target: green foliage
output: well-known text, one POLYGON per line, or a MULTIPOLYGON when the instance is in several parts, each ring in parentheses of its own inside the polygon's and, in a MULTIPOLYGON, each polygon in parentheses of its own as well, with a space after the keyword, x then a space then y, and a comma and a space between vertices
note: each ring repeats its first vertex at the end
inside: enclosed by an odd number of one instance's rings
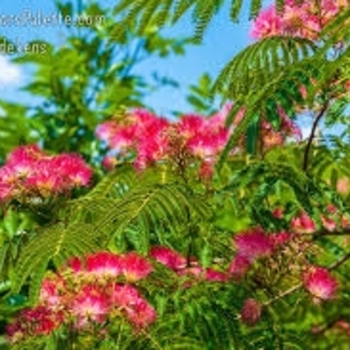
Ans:
MULTIPOLYGON (((175 24, 189 12, 191 12, 191 16, 195 26, 194 38, 195 42, 200 42, 205 31, 213 18, 226 3, 224 0, 180 0, 176 1, 166 0, 121 0, 116 5, 113 12, 122 18, 115 24, 114 33, 121 37, 126 34, 126 29, 133 25, 136 29, 138 33, 142 34, 147 26, 155 24, 162 26, 167 23, 175 24)), ((243 7, 244 1, 240 0, 230 0, 230 16, 232 21, 238 22, 243 7)), ((255 18, 262 6, 262 0, 250 0, 250 18, 255 18)), ((282 10, 285 2, 284 0, 277 0, 277 9, 282 10)))
POLYGON ((3 111, 0 112, 1 115, 0 120, 0 135, 3 142, 0 148, 0 162, 2 163, 5 159, 6 155, 15 147, 19 144, 29 142, 37 137, 34 131, 32 130, 35 129, 31 126, 31 122, 26 120, 26 107, 17 104, 3 101, 0 101, 0 107, 3 111))
POLYGON ((63 264, 70 258, 74 256, 79 256, 101 249, 99 232, 91 225, 85 224, 63 226, 61 222, 37 230, 33 236, 23 248, 16 265, 16 274, 13 281, 12 292, 19 293, 26 280, 30 278, 30 289, 29 298, 30 302, 34 302, 37 298, 43 277, 51 262, 56 269, 63 264))
MULTIPOLYGON (((100 180, 92 190, 73 199, 65 199, 48 209, 44 218, 29 213, 7 212, 0 226, 0 322, 4 322, 19 308, 36 301, 42 279, 47 271, 57 271, 69 258, 106 249, 120 254, 134 249, 145 256, 154 244, 172 247, 187 257, 186 268, 196 271, 192 259, 205 268, 213 266, 227 271, 236 253, 231 236, 260 225, 269 235, 290 230, 290 221, 301 211, 306 212, 316 224, 316 233, 298 235, 278 254, 257 259, 241 279, 232 277, 229 283, 209 282, 191 275, 181 275, 154 262, 155 270, 146 281, 139 281, 137 286, 157 310, 158 319, 155 325, 138 333, 122 322, 106 338, 98 339, 83 331, 71 339, 64 338, 59 331, 12 347, 16 349, 207 349, 313 349, 348 348, 348 339, 339 337, 333 327, 338 320, 350 321, 348 228, 338 227, 343 216, 348 219, 350 190, 341 196, 336 192, 340 178, 350 178, 348 166, 349 148, 345 139, 336 137, 316 143, 312 139, 296 144, 287 144, 262 154, 256 154, 259 137, 259 122, 265 117, 277 131, 282 125, 277 109, 281 107, 291 119, 305 109, 313 110, 314 123, 324 116, 327 127, 347 123, 348 96, 344 95, 343 84, 349 80, 349 48, 345 45, 339 49, 334 45, 348 36, 348 10, 324 29, 318 46, 305 39, 278 37, 265 39, 246 48, 230 62, 217 79, 213 91, 235 102, 226 124, 231 125, 238 113, 245 109, 244 116, 227 144, 212 180, 203 182, 197 175, 195 162, 180 170, 165 161, 141 173, 126 161, 100 180), (338 299, 315 306, 302 286, 302 275, 309 263, 327 267, 336 274, 343 286, 338 299), (259 299, 263 314, 253 329, 242 324, 242 306, 248 297, 259 299), (330 215, 329 204, 337 208, 336 229, 323 228, 324 218, 330 215), (246 148, 236 155, 232 151, 242 135, 246 136, 246 148), (277 218, 273 209, 284 208, 283 219, 277 218)), ((45 56, 28 55, 17 59, 17 63, 34 63, 38 68, 36 80, 24 88, 30 93, 45 98, 28 119, 26 109, 16 105, 0 103, 7 114, 0 122, 7 145, 2 151, 1 158, 14 145, 22 141, 42 139, 45 147, 59 151, 78 150, 92 159, 99 156, 97 143, 92 142, 94 127, 121 106, 141 105, 145 82, 131 72, 140 59, 140 52, 162 56, 172 53, 182 54, 186 41, 158 36, 158 28, 169 21, 175 23, 191 10, 196 23, 195 38, 200 39, 209 23, 223 5, 224 1, 121 0, 114 12, 123 18, 116 26, 112 17, 105 27, 79 28, 79 35, 72 35, 66 46, 56 49, 49 45, 45 56), (11 134, 22 120, 27 121, 13 138, 11 134), (33 125, 38 125, 38 135, 30 134, 33 125), (133 40, 132 49, 120 53, 133 40), (107 31, 114 27, 112 37, 107 31)), ((189 101, 200 112, 212 113, 209 97, 213 87, 210 76, 204 74, 197 84, 190 87, 189 101)), ((231 18, 237 20, 244 2, 231 0, 231 18)), ((251 0, 250 15, 255 16, 261 6, 261 1, 251 0)), ((92 14, 106 14, 94 3, 85 10, 92 14)), ((62 12, 73 13, 72 3, 58 4, 62 12)), ((277 1, 277 7, 282 11, 283 1, 277 1)))
POLYGON ((334 203, 342 212, 345 207, 343 200, 334 192, 330 190, 324 185, 317 183, 311 178, 301 171, 285 162, 279 162, 275 161, 254 162, 239 170, 232 178, 228 186, 224 190, 234 194, 237 196, 241 188, 245 189, 249 188, 249 197, 244 196, 245 203, 248 204, 249 211, 253 222, 257 222, 266 230, 275 231, 281 229, 288 229, 289 224, 277 219, 272 215, 271 208, 281 205, 288 209, 285 214, 286 217, 291 216, 301 209, 305 210, 320 226, 320 214, 326 213, 326 207, 319 204, 322 203, 334 203))
MULTIPOLYGON (((302 60, 312 56, 316 49, 315 44, 311 41, 306 39, 281 36, 279 37, 273 36, 258 41, 249 46, 232 59, 222 71, 217 79, 213 89, 214 93, 226 91, 224 98, 229 98, 235 101, 250 94, 250 97, 260 89, 270 83, 274 79, 279 78, 284 72, 294 68, 296 64, 302 60)), ((248 96, 245 100, 249 101, 248 96)))
POLYGON ((203 74, 199 79, 197 84, 189 86, 189 93, 187 96, 187 100, 196 112, 210 115, 214 113, 216 109, 213 105, 212 96, 213 82, 211 77, 207 74, 203 74))
MULTIPOLYGON (((295 37, 272 37, 261 40, 251 45, 236 56, 232 60, 219 75, 214 86, 213 92, 222 94, 224 98, 235 101, 235 105, 228 117, 227 124, 231 124, 238 112, 244 108, 245 112, 243 120, 235 130, 223 153, 219 165, 219 169, 230 151, 244 133, 256 123, 257 119, 267 115, 272 123, 280 119, 276 113, 276 106, 282 107, 289 117, 296 117, 295 106, 304 106, 312 109, 315 104, 325 105, 325 101, 332 106, 330 111, 327 115, 326 122, 335 118, 337 113, 342 114, 347 104, 347 97, 340 98, 333 106, 333 98, 339 97, 339 90, 342 91, 342 85, 348 80, 349 48, 345 47, 335 51, 334 58, 330 59, 329 50, 333 49, 337 40, 346 38, 347 29, 349 25, 347 21, 349 11, 345 10, 346 15, 341 13, 322 31, 321 37, 326 43, 322 46, 317 46, 309 40, 295 37), (301 96, 300 87, 305 87, 307 97, 301 96)), ((247 140, 257 139, 258 135, 254 135, 247 140)), ((249 151, 254 148, 248 146, 249 151)))
POLYGON ((106 237, 112 237, 111 246, 118 251, 124 251, 129 244, 141 252, 146 253, 152 240, 152 234, 158 230, 170 230, 175 233, 177 228, 190 223, 194 224, 199 220, 204 220, 210 218, 210 209, 203 199, 203 195, 197 194, 185 183, 178 177, 172 175, 165 169, 159 172, 150 171, 139 178, 134 176, 129 167, 122 168, 108 176, 101 182, 88 194, 72 202, 75 217, 84 220, 92 221, 98 231, 106 237))
MULTIPOLYGON (((102 7, 94 1, 84 6, 84 11, 87 15, 104 19, 82 27, 66 26, 67 39, 64 45, 58 46, 48 42, 33 41, 29 45, 41 45, 45 50, 39 53, 33 50, 23 55, 18 55, 11 61, 20 65, 31 65, 35 70, 34 79, 21 89, 39 99, 35 105, 11 104, 0 100, 0 106, 5 110, 5 116, 0 122, 1 129, 5 140, 0 148, 0 157, 4 156, 15 144, 41 141, 46 149, 58 151, 72 151, 81 153, 87 158, 95 160, 100 156, 101 150, 94 137, 95 128, 102 121, 115 113, 122 107, 141 107, 143 98, 166 85, 177 86, 176 80, 163 78, 154 73, 150 81, 135 73, 134 69, 151 56, 166 57, 171 54, 182 55, 189 41, 185 38, 169 38, 162 35, 156 27, 149 28, 142 36, 129 31, 127 38, 119 41, 109 33, 113 16, 110 10, 102 7)), ((73 17, 78 10, 72 1, 58 1, 57 6, 61 13, 73 17)))

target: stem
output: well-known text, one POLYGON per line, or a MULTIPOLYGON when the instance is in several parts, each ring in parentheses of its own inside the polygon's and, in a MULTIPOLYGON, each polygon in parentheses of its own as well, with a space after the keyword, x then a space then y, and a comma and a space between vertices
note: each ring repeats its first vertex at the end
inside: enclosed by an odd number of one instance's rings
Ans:
POLYGON ((186 259, 186 267, 190 267, 191 265, 191 259, 193 252, 193 240, 192 227, 190 227, 190 242, 189 242, 187 254, 186 259))
POLYGON ((163 349, 154 337, 153 337, 147 332, 143 329, 141 329, 141 333, 147 338, 148 338, 154 347, 156 349, 163 350, 163 349))
POLYGON ((325 113, 328 107, 329 102, 327 101, 322 108, 319 113, 316 117, 313 123, 311 133, 307 144, 305 149, 303 165, 303 170, 306 171, 308 166, 309 159, 309 155, 311 148, 312 143, 315 136, 315 134, 318 124, 325 113))
POLYGON ((278 295, 271 299, 263 303, 262 305, 266 307, 267 306, 280 299, 290 294, 291 294, 297 290, 302 287, 302 283, 300 283, 296 285, 278 294, 278 295))
POLYGON ((336 269, 343 264, 348 260, 350 259, 350 252, 349 252, 337 261, 332 264, 332 265, 327 269, 332 270, 336 269))
POLYGON ((349 236, 350 234, 350 227, 344 227, 346 228, 342 228, 339 230, 334 230, 330 231, 326 229, 323 228, 317 231, 307 233, 303 233, 303 236, 308 237, 308 236, 313 238, 308 242, 311 242, 318 239, 319 237, 332 236, 337 236, 335 237, 344 236, 349 236))
POLYGON ((129 57, 126 57, 124 58, 126 62, 129 60, 130 60, 128 65, 121 74, 121 80, 126 79, 129 75, 134 67, 134 65, 138 63, 140 59, 140 57, 139 56, 142 51, 142 49, 144 49, 146 41, 144 38, 142 38, 136 43, 136 47, 133 52, 129 57))
POLYGON ((119 348, 120 344, 121 338, 122 333, 124 324, 124 320, 123 318, 120 324, 119 330, 116 342, 117 347, 119 348))

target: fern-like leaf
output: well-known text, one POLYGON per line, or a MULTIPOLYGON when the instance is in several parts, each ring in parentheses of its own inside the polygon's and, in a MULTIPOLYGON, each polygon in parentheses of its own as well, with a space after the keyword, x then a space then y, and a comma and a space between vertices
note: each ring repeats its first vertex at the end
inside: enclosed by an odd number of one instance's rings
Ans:
POLYGON ((201 197, 197 197, 187 186, 177 183, 167 183, 163 184, 155 183, 139 186, 132 190, 121 200, 116 203, 115 207, 97 222, 96 225, 100 230, 107 234, 113 232, 118 236, 123 234, 129 228, 136 227, 140 235, 145 235, 147 236, 139 239, 149 240, 148 236, 150 232, 160 226, 172 226, 181 225, 186 222, 200 218, 208 218, 210 214, 210 210, 201 197))
POLYGON ((323 90, 324 82, 317 84, 318 90, 312 83, 312 79, 320 80, 328 61, 324 58, 314 56, 302 59, 301 61, 289 66, 286 70, 279 70, 270 75, 270 81, 266 81, 260 86, 252 82, 252 87, 245 96, 241 96, 238 100, 235 101, 235 105, 228 117, 227 123, 231 122, 242 108, 245 110, 244 117, 229 140, 219 160, 218 167, 220 170, 230 151, 239 139, 246 131, 249 126, 258 119, 266 116, 271 115, 271 105, 280 105, 288 111, 292 118, 296 113, 293 107, 296 105, 308 106, 314 104, 314 97, 316 93, 323 90), (307 89, 307 98, 304 99, 299 89, 303 86, 307 89))
POLYGON ((290 66, 294 66, 298 62, 305 58, 310 57, 314 54, 316 47, 310 40, 299 38, 291 38, 283 36, 276 36, 263 39, 249 46, 232 59, 222 71, 216 81, 213 88, 213 93, 221 93, 227 91, 225 98, 236 99, 246 95, 253 90, 256 90, 271 81, 271 76, 275 76, 283 70, 287 70, 290 66))
POLYGON ((81 224, 68 226, 61 224, 56 224, 39 230, 35 236, 26 244, 21 252, 19 259, 16 265, 16 275, 13 284, 13 288, 12 292, 18 293, 27 280, 30 279, 30 300, 34 301, 38 294, 40 283, 50 263, 57 268, 67 261, 66 260, 73 256, 80 256, 88 252, 96 251, 100 248, 99 237, 96 233, 93 226, 81 224))
POLYGON ((236 173, 232 180, 230 185, 225 188, 225 191, 237 194, 238 189, 243 188, 250 188, 251 192, 244 197, 244 200, 248 200, 252 218, 256 222, 260 224, 268 230, 273 222, 273 217, 270 211, 266 209, 266 201, 274 192, 279 183, 284 183, 285 195, 289 201, 295 201, 295 208, 303 208, 315 221, 319 225, 321 225, 321 214, 327 214, 327 206, 331 203, 338 207, 340 212, 345 213, 345 204, 341 197, 336 193, 328 188, 325 184, 318 183, 300 170, 291 165, 280 162, 271 163, 264 161, 250 164, 236 173), (287 187, 293 196, 287 196, 287 187))
MULTIPOLYGON (((157 24, 161 26, 167 22, 165 20, 167 17, 172 24, 176 23, 192 10, 191 14, 196 26, 195 33, 195 40, 200 42, 205 31, 213 18, 225 4, 225 0, 179 0, 175 1, 171 0, 120 0, 114 8, 114 14, 118 15, 120 19, 113 31, 116 36, 124 37, 126 28, 135 28, 137 33, 142 34, 149 25, 157 24)), ((231 18, 234 22, 238 22, 239 16, 241 15, 243 6, 243 0, 231 0, 231 18)), ((250 18, 255 18, 261 8, 262 4, 262 0, 250 0, 250 18)), ((285 0, 277 0, 279 10, 282 10, 285 0)))

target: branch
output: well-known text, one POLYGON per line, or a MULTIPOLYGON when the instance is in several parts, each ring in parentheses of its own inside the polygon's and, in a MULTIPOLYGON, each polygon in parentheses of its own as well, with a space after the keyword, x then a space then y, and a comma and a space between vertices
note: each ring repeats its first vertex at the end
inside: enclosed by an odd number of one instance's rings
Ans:
POLYGON ((314 240, 320 237, 329 236, 335 236, 337 237, 342 236, 346 236, 350 235, 350 228, 348 227, 344 228, 339 229, 341 230, 335 230, 331 231, 324 229, 322 229, 318 231, 310 233, 305 233, 302 235, 307 236, 312 236, 314 240))
POLYGON ((262 306, 268 306, 274 302, 277 301, 282 298, 288 295, 293 293, 297 290, 301 288, 303 284, 301 283, 300 283, 296 285, 276 295, 276 296, 269 300, 263 303, 262 306))
MULTIPOLYGON (((268 300, 261 305, 265 307, 266 307, 290 294, 294 293, 296 291, 302 287, 303 285, 304 284, 300 283, 296 285, 295 285, 288 289, 278 294, 274 297, 272 299, 268 300)), ((333 270, 337 268, 343 264, 348 260, 350 259, 350 252, 344 256, 329 267, 328 266, 328 270, 333 270)))
POLYGON ((337 261, 332 264, 332 265, 327 269, 332 270, 336 269, 343 264, 348 260, 350 259, 350 252, 349 252, 337 261))
POLYGON ((121 80, 127 78, 130 74, 132 69, 136 63, 139 63, 140 59, 139 55, 143 52, 142 51, 145 47, 146 39, 142 38, 140 38, 136 44, 136 46, 133 52, 129 57, 124 58, 125 62, 129 62, 129 63, 121 74, 121 80))
POLYGON ((309 156, 309 155, 311 148, 312 143, 315 136, 315 134, 318 124, 325 113, 328 107, 329 101, 327 101, 324 105, 315 119, 313 123, 311 133, 307 144, 305 149, 303 165, 303 170, 306 171, 308 166, 309 156))

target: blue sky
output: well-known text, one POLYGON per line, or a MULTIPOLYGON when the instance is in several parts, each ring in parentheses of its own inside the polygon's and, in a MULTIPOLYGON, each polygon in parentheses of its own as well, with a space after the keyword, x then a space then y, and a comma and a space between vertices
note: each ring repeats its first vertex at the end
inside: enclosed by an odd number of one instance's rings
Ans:
MULTIPOLYGON (((246 16, 237 26, 229 22, 228 6, 226 6, 214 20, 207 31, 202 46, 188 46, 186 56, 172 56, 165 59, 151 58, 138 66, 136 72, 148 77, 156 69, 160 76, 168 76, 177 80, 180 84, 180 89, 167 88, 147 98, 146 103, 156 110, 159 114, 167 114, 175 105, 177 110, 190 111, 190 108, 186 102, 187 87, 191 84, 196 83, 199 77, 206 72, 214 78, 230 59, 249 43, 249 24, 246 16)), ((56 26, 10 26, 0 25, 0 34, 16 40, 22 45, 36 38, 48 39, 60 44, 64 42, 64 28, 56 26)), ((22 15, 27 9, 34 13, 51 14, 56 12, 53 0, 42 0, 36 1, 32 0, 0 0, 0 15, 22 15)), ((1 59, 2 67, 0 75, 0 87, 2 95, 12 99, 17 99, 19 93, 17 89, 22 83, 30 79, 31 71, 27 69, 18 73, 18 69, 5 65, 4 58, 1 59)), ((194 28, 188 17, 174 27, 165 29, 164 33, 170 36, 188 36, 194 28)), ((102 5, 115 4, 117 0, 104 0, 102 5)), ((22 93, 22 98, 26 98, 22 93)))
MULTIPOLYGON (((174 110, 180 110, 185 113, 193 110, 185 100, 189 85, 196 83, 203 73, 209 73, 214 79, 229 60, 251 42, 249 35, 250 25, 248 20, 247 7, 245 7, 239 23, 235 24, 229 21, 229 0, 226 5, 211 23, 204 36, 203 44, 196 46, 188 46, 185 56, 172 56, 165 59, 151 58, 138 66, 136 72, 147 77, 156 70, 159 75, 173 78, 181 84, 179 89, 168 87, 154 93, 145 100, 146 104, 152 108, 160 115, 167 115, 174 110)), ((11 65, 8 57, 0 56, 0 94, 2 98, 16 101, 20 100, 26 103, 35 103, 35 99, 18 90, 21 86, 30 80, 33 73, 30 69, 11 65)), ((0 34, 18 41, 22 45, 34 39, 42 39, 54 42, 58 45, 64 44, 65 38, 64 28, 59 26, 40 26, 30 25, 6 26, 0 21, 0 34)), ((28 10, 35 14, 40 13, 44 15, 57 14, 53 0, 0 0, 0 15, 21 15, 24 11, 28 10)), ((164 34, 171 36, 189 36, 194 28, 188 15, 186 18, 173 27, 165 29, 164 34)), ((103 0, 103 6, 114 6, 117 0, 103 0)), ((304 133, 308 132, 309 127, 304 127, 304 133)), ((262 1, 266 5, 272 1, 262 1)))

